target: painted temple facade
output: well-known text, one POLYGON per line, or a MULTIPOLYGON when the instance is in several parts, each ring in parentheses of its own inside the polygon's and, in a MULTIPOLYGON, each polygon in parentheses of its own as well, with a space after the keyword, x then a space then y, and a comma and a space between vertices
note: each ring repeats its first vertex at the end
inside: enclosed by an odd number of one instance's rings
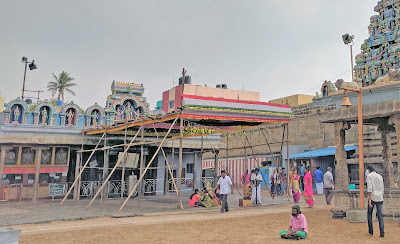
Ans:
MULTIPOLYGON (((99 139, 87 137, 82 142, 82 130, 91 127, 98 127, 134 120, 139 116, 150 113, 149 105, 143 96, 144 88, 143 84, 113 81, 111 87, 111 94, 107 97, 105 106, 101 106, 97 103, 85 109, 73 102, 69 102, 62 105, 57 105, 57 101, 42 100, 35 104, 30 104, 19 98, 9 101, 0 115, 0 147, 1 151, 0 164, 1 185, 6 185, 10 187, 9 192, 10 199, 28 199, 48 197, 48 184, 55 183, 65 184, 73 179, 76 162, 76 151, 81 149, 82 143, 89 148, 96 144, 99 139), (36 181, 39 186, 37 190, 33 187, 36 181)), ((88 172, 84 172, 84 177, 89 180, 98 178, 98 171, 91 168, 88 172)), ((96 154, 93 161, 93 165, 100 165, 104 163, 104 155, 96 154)))
POLYGON ((143 96, 144 90, 143 84, 120 82, 113 81, 111 88, 111 95, 107 96, 106 106, 103 107, 96 103, 85 110, 72 101, 64 105, 58 106, 55 102, 51 102, 47 100, 41 101, 35 105, 29 105, 24 101, 19 98, 13 100, 8 103, 4 111, 4 124, 21 124, 51 126, 94 127, 104 125, 109 125, 122 122, 125 120, 133 120, 140 115, 144 115, 149 113, 149 105, 143 96))

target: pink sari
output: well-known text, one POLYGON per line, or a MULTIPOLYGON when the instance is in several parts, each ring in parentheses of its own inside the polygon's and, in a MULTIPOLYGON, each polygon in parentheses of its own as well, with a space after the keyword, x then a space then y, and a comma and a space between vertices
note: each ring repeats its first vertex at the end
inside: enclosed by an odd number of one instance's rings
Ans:
POLYGON ((304 185, 305 189, 304 190, 303 195, 306 201, 310 208, 311 207, 314 205, 314 196, 312 188, 312 177, 310 172, 308 171, 305 176, 304 179, 304 185), (305 186, 309 185, 308 186, 308 187, 305 186))

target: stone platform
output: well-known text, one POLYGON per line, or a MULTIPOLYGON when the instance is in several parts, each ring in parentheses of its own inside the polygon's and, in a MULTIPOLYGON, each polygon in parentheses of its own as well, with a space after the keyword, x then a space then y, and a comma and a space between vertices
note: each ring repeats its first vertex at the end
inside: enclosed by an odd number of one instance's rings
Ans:
MULTIPOLYGON (((359 190, 351 190, 349 191, 335 191, 334 195, 334 199, 335 205, 337 209, 345 210, 346 211, 352 209, 359 209, 360 205, 360 199, 359 190)), ((385 191, 384 198, 383 213, 384 217, 391 217, 400 218, 400 190, 394 190, 392 191, 385 191)), ((367 191, 365 197, 364 209, 367 209, 368 204, 367 197, 367 191)))

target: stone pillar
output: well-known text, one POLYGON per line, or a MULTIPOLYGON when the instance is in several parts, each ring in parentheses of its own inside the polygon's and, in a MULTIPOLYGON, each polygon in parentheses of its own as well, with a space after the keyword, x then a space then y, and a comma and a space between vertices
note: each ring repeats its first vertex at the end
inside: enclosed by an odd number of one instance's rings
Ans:
POLYGON ((378 126, 378 131, 382 132, 381 133, 381 141, 383 149, 382 148, 382 152, 383 164, 382 165, 384 170, 383 174, 384 184, 385 188, 388 189, 392 187, 394 187, 394 179, 393 164, 392 155, 391 142, 390 127, 389 125, 386 121, 384 122, 378 126))
POLYGON ((398 175, 392 180, 396 181, 399 181, 400 172, 400 114, 396 114, 396 115, 391 116, 389 120, 389 124, 394 126, 392 127, 394 127, 397 139, 398 143, 397 141, 396 149, 397 155, 395 160, 397 163, 397 173, 398 175))
POLYGON ((38 148, 36 149, 35 164, 36 166, 35 177, 33 189, 33 196, 32 200, 35 201, 37 201, 38 197, 39 183, 40 167, 41 161, 41 157, 43 148, 38 148))
MULTIPOLYGON (((75 174, 75 179, 76 181, 78 174, 79 176, 80 169, 79 164, 80 166, 80 161, 81 153, 78 152, 76 157, 75 174)), ((79 186, 80 182, 78 181, 75 186, 73 192, 73 200, 79 200, 79 186)))
POLYGON ((336 161, 335 170, 335 181, 336 190, 346 190, 348 189, 349 181, 348 169, 346 160, 347 158, 347 154, 345 148, 344 150, 345 142, 345 130, 350 129, 350 125, 349 124, 345 122, 340 121, 334 123, 335 142, 336 146, 335 161, 336 161))

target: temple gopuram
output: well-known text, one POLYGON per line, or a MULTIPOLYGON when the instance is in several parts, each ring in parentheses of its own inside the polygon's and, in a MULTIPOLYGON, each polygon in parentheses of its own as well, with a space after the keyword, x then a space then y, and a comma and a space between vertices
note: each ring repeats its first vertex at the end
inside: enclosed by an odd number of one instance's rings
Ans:
POLYGON ((369 34, 369 38, 365 40, 361 47, 361 53, 356 56, 356 65, 354 68, 354 73, 355 81, 362 83, 362 86, 368 86, 373 84, 378 78, 387 74, 390 69, 394 69, 398 73, 399 66, 400 38, 400 0, 383 0, 378 2, 377 6, 373 9, 380 14, 370 17, 370 25, 368 26, 369 34))

